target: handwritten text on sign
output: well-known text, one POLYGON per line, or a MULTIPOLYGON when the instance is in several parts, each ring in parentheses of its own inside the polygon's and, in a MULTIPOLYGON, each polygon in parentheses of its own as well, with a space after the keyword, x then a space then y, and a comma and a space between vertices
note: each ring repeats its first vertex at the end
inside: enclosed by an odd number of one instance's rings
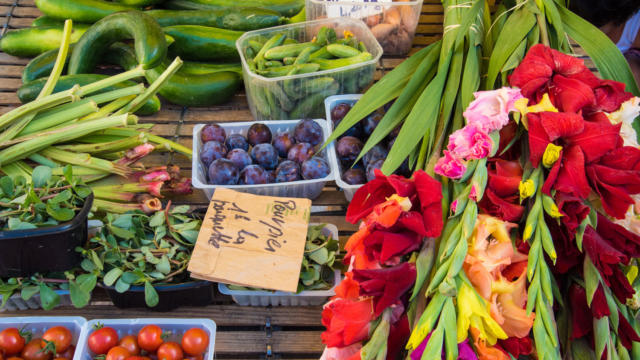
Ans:
POLYGON ((328 18, 344 17, 359 18, 365 18, 383 12, 383 7, 375 4, 378 3, 391 3, 393 0, 368 0, 362 1, 354 0, 356 1, 333 0, 325 0, 326 4, 326 13, 328 18))
POLYGON ((287 291, 296 291, 299 273, 306 237, 311 201, 307 199, 282 198, 252 195, 221 188, 215 191, 203 223, 189 266, 192 277, 246 286, 287 291))

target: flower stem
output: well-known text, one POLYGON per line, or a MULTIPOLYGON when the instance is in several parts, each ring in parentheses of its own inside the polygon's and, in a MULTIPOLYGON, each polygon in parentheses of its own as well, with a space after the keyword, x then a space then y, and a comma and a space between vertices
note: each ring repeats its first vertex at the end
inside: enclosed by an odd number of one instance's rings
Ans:
POLYGON ((63 150, 53 147, 49 147, 40 151, 40 154, 53 160, 63 163, 83 166, 88 168, 120 175, 125 176, 129 174, 130 170, 128 167, 119 165, 106 160, 91 156, 90 154, 82 153, 77 153, 63 150))
POLYGON ((112 113, 121 108, 127 104, 135 98, 135 95, 128 95, 130 96, 125 96, 115 100, 102 107, 96 112, 88 115, 84 117, 79 120, 81 122, 98 118, 106 116, 112 113))
POLYGON ((25 116, 68 102, 76 100, 78 96, 79 87, 77 85, 68 90, 46 96, 40 99, 27 103, 0 116, 0 128, 3 128, 11 124, 17 120, 21 119, 25 116))
POLYGON ((115 141, 102 143, 88 144, 77 144, 57 146, 57 149, 82 153, 89 153, 95 155, 121 151, 126 150, 147 142, 147 138, 145 133, 139 133, 139 135, 130 137, 115 141))
POLYGON ((38 116, 26 126, 22 130, 19 134, 19 136, 24 136, 61 125, 65 123, 94 112, 99 111, 96 102, 90 100, 88 101, 83 100, 72 104, 77 106, 71 107, 67 110, 60 112, 55 112, 43 117, 38 116))
POLYGON ((36 100, 40 99, 52 93, 64 68, 71 40, 72 28, 72 20, 67 19, 64 24, 61 43, 54 66, 50 75, 40 92, 36 100))
POLYGON ((78 93, 79 96, 85 96, 103 89, 110 86, 129 80, 133 78, 140 77, 144 76, 145 71, 143 70, 141 64, 135 68, 130 70, 98 81, 81 87, 78 93))

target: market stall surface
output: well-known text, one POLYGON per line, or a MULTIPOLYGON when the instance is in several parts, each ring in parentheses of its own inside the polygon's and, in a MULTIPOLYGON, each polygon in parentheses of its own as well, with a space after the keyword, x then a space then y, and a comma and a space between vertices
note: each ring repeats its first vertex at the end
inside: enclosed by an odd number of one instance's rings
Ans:
MULTIPOLYGON (((50 311, 36 310, 11 311, 0 312, 0 316, 83 316, 88 319, 102 318, 170 317, 211 318, 218 326, 216 340, 216 357, 220 359, 252 359, 261 358, 306 359, 318 358, 323 348, 320 339, 321 330, 321 307, 243 307, 234 305, 231 298, 217 293, 214 304, 204 307, 181 307, 171 312, 162 313, 141 309, 116 309, 103 291, 96 289, 91 304, 85 308, 60 307, 50 311)), ((164 103, 160 112, 152 116, 141 118, 141 122, 155 123, 152 133, 163 136, 191 148, 193 126, 199 123, 253 121, 244 93, 239 93, 226 105, 204 108, 186 108, 164 103)), ((313 201, 311 222, 332 223, 338 227, 341 240, 345 241, 356 229, 355 225, 347 223, 344 218, 347 202, 334 182, 327 184, 321 196, 313 201)), ((29 59, 12 57, 0 51, 0 113, 4 113, 20 104, 15 91, 22 85, 21 73, 29 59)), ((31 0, 0 0, 0 21, 3 35, 7 30, 28 27, 35 18, 42 15, 31 0)), ((425 0, 415 38, 412 53, 440 38, 442 33, 442 8, 438 0, 425 0)), ((168 153, 155 153, 143 159, 146 166, 174 163, 182 168, 186 176, 190 176, 191 164, 185 157, 168 153)), ((197 189, 192 195, 171 199, 173 204, 187 204, 197 208, 207 207, 208 199, 197 189)), ((377 80, 405 58, 383 56, 375 73, 377 80)))

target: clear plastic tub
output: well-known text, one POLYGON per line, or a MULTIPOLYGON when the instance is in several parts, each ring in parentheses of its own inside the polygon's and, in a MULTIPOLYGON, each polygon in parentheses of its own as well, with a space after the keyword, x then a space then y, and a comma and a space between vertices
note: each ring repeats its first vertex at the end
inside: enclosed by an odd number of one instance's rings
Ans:
POLYGON ((80 360, 79 352, 77 350, 81 343, 83 338, 85 326, 87 322, 85 318, 81 317, 58 317, 36 316, 34 317, 0 317, 0 331, 13 327, 21 330, 30 332, 33 334, 33 338, 41 337, 45 331, 54 326, 64 326, 71 331, 73 338, 72 342, 76 347, 76 351, 72 360, 80 360))
POLYGON ((85 324, 81 338, 77 345, 75 355, 73 360, 91 360, 95 359, 88 347, 87 342, 89 336, 94 330, 94 326, 99 324, 110 327, 117 331, 119 338, 128 335, 135 335, 140 329, 146 325, 153 324, 158 325, 165 332, 170 332, 169 336, 163 340, 180 343, 183 334, 189 329, 194 328, 198 328, 202 329, 208 333, 210 341, 207 350, 203 356, 203 360, 212 360, 214 357, 214 350, 216 330, 216 325, 212 320, 201 318, 195 319, 173 318, 140 318, 138 319, 97 319, 91 320, 85 324))
MULTIPOLYGON (((7 311, 30 310, 41 309, 42 307, 39 294, 37 294, 26 300, 23 299, 20 294, 14 294, 8 299, 6 304, 4 307, 0 308, 0 312, 7 311)), ((68 306, 72 305, 70 294, 68 290, 54 290, 60 297, 60 303, 56 306, 68 306)), ((3 299, 3 295, 0 295, 0 304, 3 299)))
MULTIPOLYGON (((331 144, 331 149, 329 153, 331 163, 336 172, 335 179, 337 186, 342 189, 346 199, 349 203, 351 201, 355 193, 362 185, 352 185, 348 184, 342 180, 342 176, 343 170, 338 158, 335 147, 335 142, 331 144)), ((325 106, 326 118, 333 132, 333 123, 331 120, 331 112, 333 108, 339 104, 345 103, 353 105, 363 96, 359 94, 350 94, 346 95, 339 95, 328 97, 325 101, 325 106)))
MULTIPOLYGON (((250 290, 231 290, 226 284, 218 283, 218 290, 223 294, 231 296, 234 301, 241 306, 313 306, 322 305, 330 297, 335 295, 335 287, 341 282, 341 272, 337 269, 334 275, 334 285, 331 289, 327 290, 304 291, 299 293, 291 293, 279 291, 270 291, 266 290, 262 291, 250 290)), ((332 224, 326 224, 322 231, 326 236, 330 235, 337 240, 338 237, 338 230, 336 226, 332 224)))
POLYGON ((372 83, 375 70, 383 51, 381 47, 369 29, 362 21, 348 18, 334 18, 286 25, 248 32, 239 38, 236 43, 242 62, 244 82, 250 109, 255 119, 260 120, 272 120, 306 118, 316 118, 322 116, 322 102, 327 96, 348 93, 358 93, 362 91, 372 83), (335 69, 326 70, 305 74, 270 78, 259 75, 250 70, 245 55, 245 51, 250 40, 267 39, 278 33, 285 33, 290 37, 302 42, 312 40, 322 26, 333 27, 339 37, 343 37, 343 32, 347 30, 353 33, 355 37, 364 43, 368 51, 372 56, 372 60, 335 69), (327 77, 333 78, 335 83, 317 92, 318 81, 326 80, 327 77), (288 89, 295 88, 294 94, 288 89))
MULTIPOLYGON (((210 185, 207 181, 207 172, 203 164, 199 159, 199 153, 202 143, 200 134, 204 124, 194 126, 193 135, 192 183, 195 188, 203 190, 207 197, 211 198, 214 192, 215 188, 220 187, 228 188, 233 190, 260 195, 286 197, 306 198, 313 199, 320 195, 326 182, 334 180, 334 175, 336 171, 328 155, 333 151, 332 146, 323 149, 320 153, 321 157, 326 160, 330 167, 330 172, 324 179, 302 180, 293 182, 252 185, 210 185)), ((291 131, 299 121, 297 120, 264 121, 274 135, 278 133, 291 131)), ((227 136, 238 133, 246 136, 247 131, 254 122, 236 122, 234 123, 220 123, 219 125, 225 129, 227 136)), ((323 138, 326 142, 330 133, 329 123, 326 120, 313 120, 323 128, 323 138)))
POLYGON ((313 20, 326 18, 347 17, 359 19, 365 22, 383 48, 385 55, 403 55, 408 53, 411 49, 422 8, 423 0, 403 1, 382 0, 369 2, 360 1, 306 0, 306 14, 307 20, 313 20))

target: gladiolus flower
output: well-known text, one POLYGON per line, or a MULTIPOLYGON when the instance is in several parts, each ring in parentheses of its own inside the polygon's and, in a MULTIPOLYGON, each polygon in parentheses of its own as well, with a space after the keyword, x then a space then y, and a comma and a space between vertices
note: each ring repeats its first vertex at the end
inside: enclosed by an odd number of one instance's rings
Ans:
POLYGON ((546 168, 551 168, 556 161, 560 158, 562 151, 562 146, 558 146, 553 144, 554 143, 549 143, 543 154, 542 160, 543 166, 548 167, 546 168))
MULTIPOLYGON (((458 356, 457 360, 479 360, 475 352, 468 343, 468 339, 465 338, 463 341, 458 343, 458 356)), ((418 347, 417 347, 411 352, 410 357, 411 360, 421 360, 423 354, 425 350, 429 340, 431 336, 430 332, 418 347)), ((445 359, 444 352, 442 354, 442 359, 445 359)), ((435 360, 434 358, 429 360, 435 360)))
POLYGON ((362 347, 362 343, 356 343, 345 347, 325 347, 325 348, 321 357, 320 360, 361 360, 360 351, 362 347))
POLYGON ((525 180, 527 181, 521 182, 520 181, 519 188, 520 199, 525 199, 531 197, 535 192, 535 183, 530 179, 525 180))
POLYGON ((408 263, 403 263, 393 267, 371 270, 353 270, 354 275, 353 279, 358 282, 360 289, 360 295, 365 296, 372 296, 374 300, 375 317, 380 316, 385 309, 397 303, 402 295, 412 288, 416 278, 416 269, 414 264, 408 263))
POLYGON ((476 127, 485 133, 499 130, 509 122, 509 112, 517 110, 514 105, 516 101, 522 98, 522 95, 518 89, 504 87, 496 90, 486 91, 482 91, 474 93, 475 100, 470 103, 463 115, 466 119, 468 124, 476 127))
POLYGON ((436 163, 434 168, 434 172, 439 175, 450 178, 455 180, 462 178, 462 177, 466 171, 466 166, 461 159, 452 155, 449 151, 445 150, 444 152, 444 156, 439 159, 436 163))
POLYGON ((488 182, 482 199, 478 206, 486 213, 506 221, 519 221, 524 213, 524 207, 519 204, 519 185, 522 178, 523 171, 518 161, 508 161, 500 159, 497 159, 488 161, 488 182))
POLYGON ((481 335, 479 330, 471 326, 470 330, 472 337, 474 340, 474 347, 478 355, 479 360, 510 360, 507 354, 497 348, 492 346, 488 346, 485 339, 481 335))
POLYGON ((487 157, 491 151, 493 146, 493 143, 490 137, 486 133, 474 125, 466 125, 466 126, 456 131, 450 135, 447 148, 454 157, 465 159, 481 159, 487 157))
POLYGON ((463 282, 458 290, 457 301, 457 334, 459 343, 465 340, 468 336, 468 332, 471 326, 478 330, 481 338, 485 340, 490 345, 494 345, 498 339, 505 339, 508 337, 504 331, 496 321, 491 317, 487 303, 481 297, 480 298, 470 286, 463 282))
POLYGON ((551 101, 548 93, 544 93, 540 101, 536 104, 528 106, 528 99, 524 98, 516 102, 515 106, 518 110, 523 116, 527 115, 528 113, 549 112, 558 112, 558 109, 553 105, 551 101))
POLYGON ((640 98, 636 97, 633 97, 622 104, 618 110, 607 115, 612 124, 621 124, 620 134, 624 141, 624 145, 627 146, 639 147, 637 134, 635 129, 633 127, 633 122, 640 114, 640 98))
POLYGON ((533 345, 532 341, 530 337, 518 338, 514 337, 510 337, 510 338, 503 340, 498 341, 499 346, 516 359, 517 359, 522 355, 529 355, 533 353, 533 345))
POLYGON ((329 347, 333 347, 342 348, 360 342, 368 337, 370 326, 370 322, 374 319, 372 298, 364 298, 359 300, 349 299, 337 299, 331 301, 324 306, 322 313, 322 324, 328 329, 321 334, 322 342, 329 347))

